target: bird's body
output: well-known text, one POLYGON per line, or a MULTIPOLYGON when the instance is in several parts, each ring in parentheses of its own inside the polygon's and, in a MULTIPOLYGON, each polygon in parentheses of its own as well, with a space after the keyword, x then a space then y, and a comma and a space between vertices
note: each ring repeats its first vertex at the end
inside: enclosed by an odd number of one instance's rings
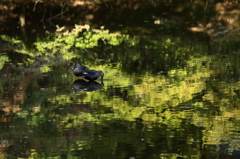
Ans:
POLYGON ((79 76, 83 73, 81 72, 84 71, 88 70, 88 68, 77 63, 75 63, 73 67, 73 71, 74 75, 79 76))
POLYGON ((74 75, 79 76, 77 77, 81 77, 90 81, 93 81, 99 78, 100 77, 102 77, 103 79, 104 73, 102 71, 98 70, 99 71, 93 70, 88 70, 88 68, 77 63, 75 63, 73 67, 73 71, 74 75))

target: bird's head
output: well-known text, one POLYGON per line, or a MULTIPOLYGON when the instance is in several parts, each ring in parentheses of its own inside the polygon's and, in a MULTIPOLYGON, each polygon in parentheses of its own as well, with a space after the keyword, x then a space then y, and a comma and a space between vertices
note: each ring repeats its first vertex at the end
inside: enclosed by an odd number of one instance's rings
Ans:
POLYGON ((103 77, 104 77, 104 73, 100 70, 98 70, 98 74, 103 77))
POLYGON ((71 68, 73 69, 82 67, 81 66, 81 65, 77 63, 75 63, 73 67, 71 68))

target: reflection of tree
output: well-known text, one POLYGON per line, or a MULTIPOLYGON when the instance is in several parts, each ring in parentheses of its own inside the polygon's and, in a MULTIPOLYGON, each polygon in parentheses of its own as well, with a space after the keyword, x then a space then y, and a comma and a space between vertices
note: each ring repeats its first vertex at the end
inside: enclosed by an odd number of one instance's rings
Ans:
MULTIPOLYGON (((25 59, 18 65, 4 65, 1 76, 3 80, 0 83, 1 95, 4 99, 4 88, 9 88, 12 96, 7 99, 8 104, 14 98, 18 103, 18 108, 11 111, 2 108, 2 121, 6 121, 6 114, 10 122, 5 124, 13 124, 16 128, 7 132, 13 136, 17 134, 13 139, 6 134, 2 135, 9 139, 31 144, 24 149, 34 149, 39 153, 49 152, 54 145, 59 145, 60 139, 59 134, 64 134, 60 145, 67 148, 67 142, 73 145, 72 152, 77 155, 84 154, 89 157, 93 153, 103 157, 103 153, 112 152, 109 156, 117 155, 125 157, 129 155, 143 155, 150 151, 154 154, 167 153, 173 156, 179 155, 181 150, 181 155, 190 156, 193 148, 199 153, 202 146, 206 146, 202 142, 212 144, 222 144, 221 139, 230 141, 234 146, 238 144, 231 139, 235 134, 231 131, 233 127, 238 131, 238 116, 239 100, 233 89, 239 89, 236 81, 232 81, 233 76, 238 76, 237 71, 230 72, 236 69, 238 59, 236 54, 222 58, 208 54, 206 43, 179 37, 178 38, 169 36, 152 38, 148 36, 132 36, 110 33, 105 30, 92 30, 86 26, 76 26, 75 30, 70 31, 59 28, 56 35, 49 34, 47 38, 36 41, 34 51, 21 47, 13 50, 26 55, 25 59), (101 91, 88 92, 83 90, 76 94, 71 90, 73 81, 77 78, 72 74, 69 61, 78 62, 97 70, 103 70, 106 74, 104 85, 80 82, 79 90, 97 86, 101 91), (187 148, 182 150, 175 149, 174 145, 187 148), (42 145, 48 145, 47 149, 41 149, 42 145), (163 76, 160 71, 168 71, 163 76), (14 93, 19 93, 17 99, 14 93), (159 153, 159 149, 165 151, 159 153)), ((59 152, 58 146, 53 152, 59 152)))

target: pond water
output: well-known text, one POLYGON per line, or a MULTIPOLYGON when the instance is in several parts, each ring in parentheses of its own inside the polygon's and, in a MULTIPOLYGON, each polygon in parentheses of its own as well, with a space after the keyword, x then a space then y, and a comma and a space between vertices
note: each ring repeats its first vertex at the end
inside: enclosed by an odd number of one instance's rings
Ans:
MULTIPOLYGON (((210 39, 202 33, 196 34, 187 31, 185 24, 187 20, 176 15, 158 17, 150 11, 139 20, 141 10, 132 12, 129 16, 130 20, 125 23, 121 17, 112 20, 110 16, 104 21, 94 19, 91 24, 82 24, 76 23, 70 27, 64 27, 64 22, 58 19, 52 23, 60 25, 51 30, 45 28, 37 29, 32 34, 27 27, 5 28, 1 31, 0 82, 0 126, 1 130, 0 141, 0 158, 81 158, 124 159, 171 158, 175 159, 186 158, 192 159, 209 158, 240 158, 240 128, 239 124, 240 118, 239 48, 236 36, 239 33, 230 31, 217 38, 210 39), (104 74, 103 80, 90 81, 74 76, 72 68, 75 62, 95 70, 102 70, 104 74), (100 27, 104 22, 108 26, 100 27)), ((38 24, 32 23, 32 28, 38 28, 38 24)), ((12 20, 8 24, 18 24, 12 20)), ((75 23, 74 19, 69 23, 75 23)))

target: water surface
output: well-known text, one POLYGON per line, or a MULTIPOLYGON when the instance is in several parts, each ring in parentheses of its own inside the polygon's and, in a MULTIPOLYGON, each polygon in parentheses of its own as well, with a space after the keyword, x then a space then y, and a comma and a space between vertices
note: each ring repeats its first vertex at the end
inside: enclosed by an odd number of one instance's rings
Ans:
MULTIPOLYGON (((0 119, 1 135, 1 154, 3 158, 61 158, 126 158, 130 159, 145 158, 218 158, 225 157, 234 158, 239 156, 239 93, 239 49, 237 35, 238 31, 216 32, 214 38, 209 38, 203 33, 196 34, 188 31, 185 25, 187 20, 169 11, 169 16, 162 14, 156 15, 155 11, 140 9, 128 15, 132 22, 121 18, 112 20, 110 16, 104 21, 99 20, 97 26, 94 18, 91 24, 72 25, 70 29, 61 25, 47 32, 43 32, 44 28, 35 31, 40 35, 30 35, 28 30, 22 31, 23 35, 5 33, 1 33, 0 80, 0 99, 1 115, 0 119), (72 67, 76 62, 95 70, 102 70, 105 75, 103 79, 92 82, 76 77, 72 72, 72 67), (142 19, 138 19, 137 14, 144 15, 142 19), (105 27, 97 27, 105 23, 105 27)), ((61 24, 65 22, 58 19, 52 23, 61 24)), ((189 13, 185 13, 185 18, 189 17, 189 13)), ((106 15, 99 10, 99 14, 106 15)))

